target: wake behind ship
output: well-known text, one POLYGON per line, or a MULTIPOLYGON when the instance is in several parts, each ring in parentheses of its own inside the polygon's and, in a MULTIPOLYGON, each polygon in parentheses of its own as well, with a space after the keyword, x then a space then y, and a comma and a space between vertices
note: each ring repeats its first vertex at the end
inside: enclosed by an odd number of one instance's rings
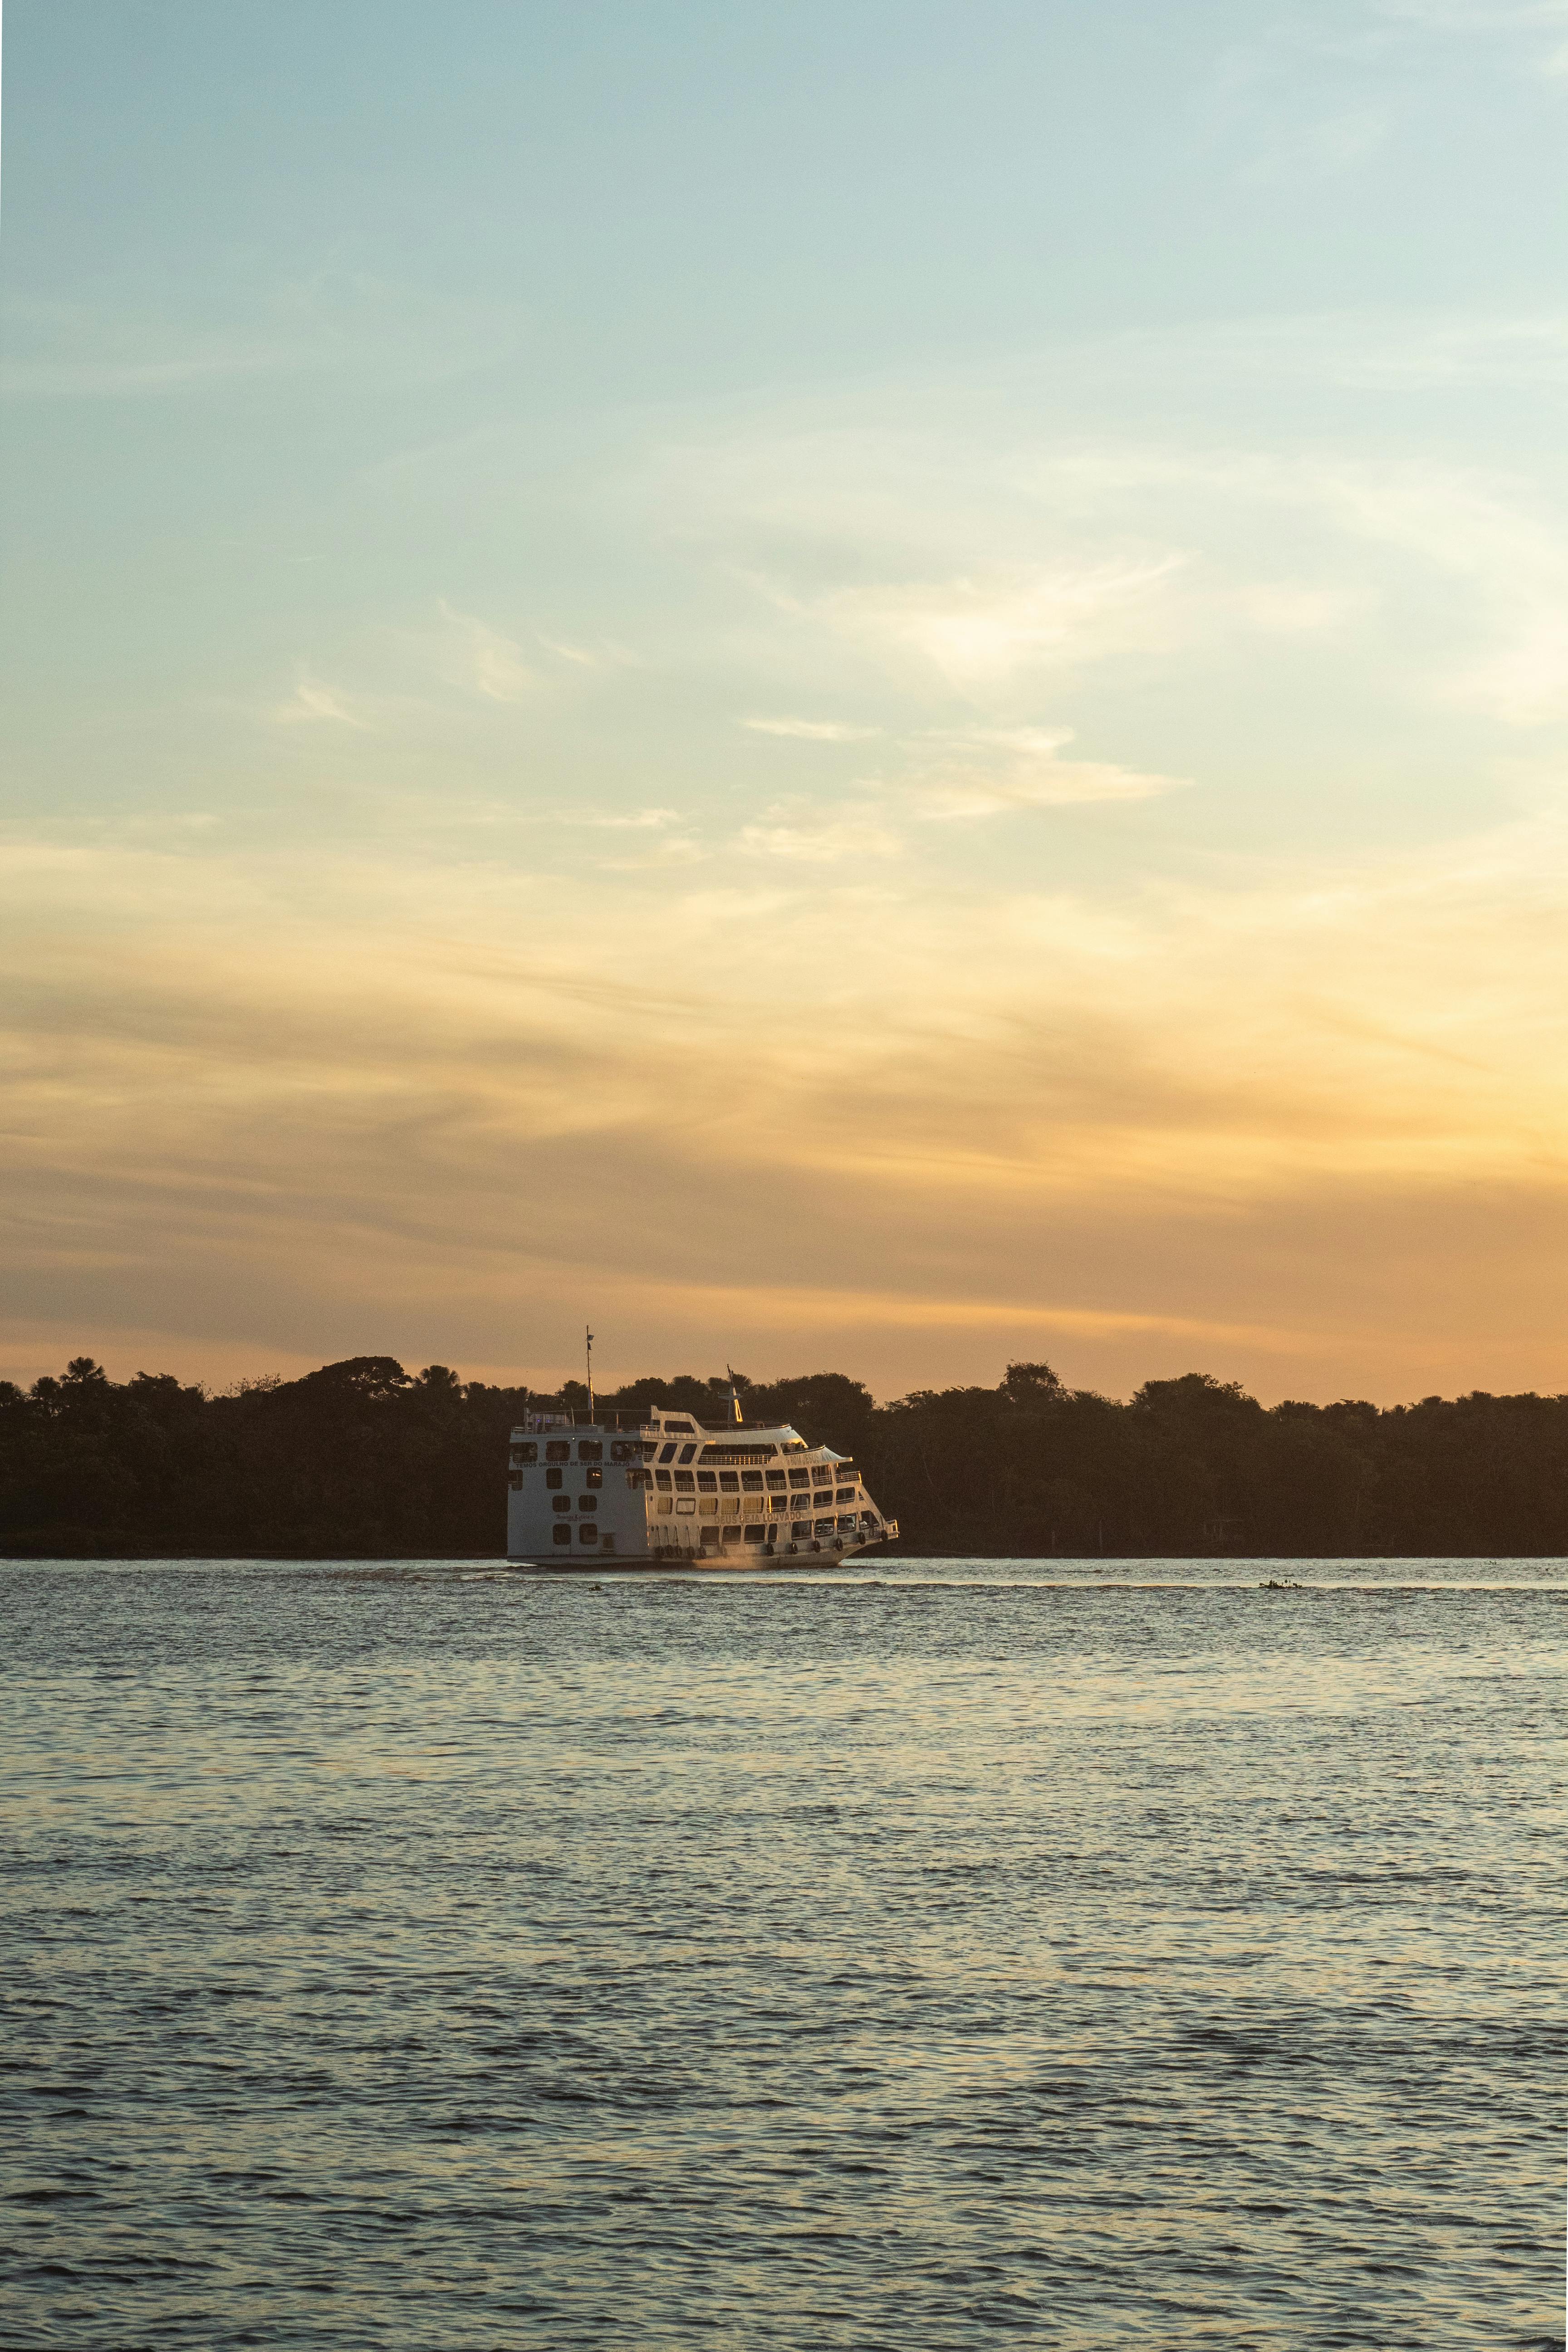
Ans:
POLYGON ((666 1568, 723 1570, 828 1564, 898 1535, 898 1522, 884 1517, 868 1495, 854 1461, 806 1441, 791 1426, 735 1422, 713 1427, 685 1412, 650 1409, 632 1415, 532 1412, 511 1433, 507 1556, 512 1565, 563 1570, 666 1568))

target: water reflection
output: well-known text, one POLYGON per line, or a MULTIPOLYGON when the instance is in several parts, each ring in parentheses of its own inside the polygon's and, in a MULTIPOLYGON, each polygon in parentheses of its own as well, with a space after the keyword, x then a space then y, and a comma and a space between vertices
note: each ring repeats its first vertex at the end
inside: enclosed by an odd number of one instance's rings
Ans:
POLYGON ((1270 1564, 1122 1564, 1074 1583, 1051 1564, 885 1562, 835 1578, 526 1580, 475 1563, 15 1566, 9 1572, 6 2138, 21 2147, 6 2340, 31 2346, 761 2347, 981 2346, 1001 2329, 1053 2346, 1525 2347, 1551 2335, 1559 2214, 1563 1617, 1561 1563, 1391 1563, 1387 1581, 1312 1563, 1306 1591, 1260 1590, 1270 1564))

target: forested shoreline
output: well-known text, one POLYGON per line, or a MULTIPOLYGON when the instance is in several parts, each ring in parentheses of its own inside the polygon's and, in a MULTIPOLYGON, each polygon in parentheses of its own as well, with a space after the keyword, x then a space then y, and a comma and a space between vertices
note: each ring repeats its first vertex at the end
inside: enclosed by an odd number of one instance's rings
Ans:
MULTIPOLYGON (((903 1524, 899 1552, 1027 1557, 1555 1556, 1568 1554, 1568 1396, 1470 1394, 1381 1409, 1366 1402, 1262 1406, 1238 1387, 1199 1373, 1146 1383, 1126 1402, 1064 1386, 1046 1365, 1013 1364, 998 1387, 921 1391, 879 1407, 862 1384, 833 1372, 742 1387, 748 1419, 784 1419, 857 1458, 879 1503, 903 1524)), ((438 1364, 412 1375, 389 1357, 352 1358, 290 1381, 260 1379, 216 1395, 161 1374, 114 1383, 86 1356, 26 1390, 0 1382, 0 1555, 11 1557, 468 1557, 504 1553, 507 1436, 525 1408, 585 1406, 586 1391, 571 1381, 554 1397, 463 1380, 438 1364)), ((598 1400, 617 1413, 654 1402, 721 1420, 723 1383, 689 1377, 641 1380, 598 1400)))

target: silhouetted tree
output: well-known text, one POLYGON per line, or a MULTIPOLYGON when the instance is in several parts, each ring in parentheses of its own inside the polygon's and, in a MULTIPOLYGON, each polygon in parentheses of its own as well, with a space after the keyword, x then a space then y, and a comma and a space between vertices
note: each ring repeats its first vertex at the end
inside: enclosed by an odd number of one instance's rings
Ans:
MULTIPOLYGON (((1568 1397, 1468 1395, 1382 1410, 1362 1400, 1262 1407, 1237 1385, 1196 1373, 1144 1383, 1126 1404, 1064 1385, 1047 1365, 1010 1363, 999 1386, 919 1391, 879 1408, 863 1384, 832 1371, 739 1385, 747 1419, 787 1422, 859 1460, 879 1501, 902 1518, 906 1549, 1029 1557, 1053 1553, 1536 1556, 1568 1554, 1568 1397)), ((467 1381, 441 1364, 411 1374, 391 1357, 355 1356, 294 1380, 243 1381, 223 1396, 153 1373, 114 1384, 89 1356, 26 1391, 0 1381, 0 1549, 12 1555, 490 1555, 503 1549, 507 1435, 527 1404, 549 1402, 522 1390, 467 1381)), ((623 1413, 658 1404, 720 1423, 729 1378, 690 1374, 631 1381, 604 1402, 623 1413)), ((584 1406, 585 1386, 569 1381, 554 1402, 584 1406)))

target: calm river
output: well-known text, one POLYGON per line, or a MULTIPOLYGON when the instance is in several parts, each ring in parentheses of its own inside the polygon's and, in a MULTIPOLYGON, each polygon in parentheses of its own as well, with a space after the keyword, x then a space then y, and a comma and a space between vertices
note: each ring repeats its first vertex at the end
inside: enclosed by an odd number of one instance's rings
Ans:
POLYGON ((1562 2344, 1566 1563, 1096 1564, 886 1561, 824 1579, 546 1580, 475 1564, 5 1563, 5 2349, 390 2351, 967 2352, 983 2345, 1508 2352, 1562 2344))

